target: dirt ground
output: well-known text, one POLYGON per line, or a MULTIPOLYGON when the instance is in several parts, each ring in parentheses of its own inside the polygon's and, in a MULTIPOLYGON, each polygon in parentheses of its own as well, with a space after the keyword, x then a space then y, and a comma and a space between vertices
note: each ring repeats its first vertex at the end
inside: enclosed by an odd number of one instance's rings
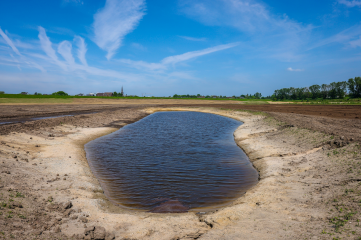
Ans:
MULTIPOLYGON (((361 218, 361 180, 360 119, 318 116, 314 108, 309 115, 301 114, 283 104, 287 110, 267 108, 266 112, 257 112, 271 105, 258 106, 228 104, 197 107, 177 107, 149 105, 118 106, 82 105, 70 107, 66 106, 46 107, 37 105, 25 106, 0 106, 0 119, 23 118, 69 111, 80 113, 98 112, 93 114, 81 114, 74 116, 40 120, 0 126, 0 239, 195 239, 361 239, 361 230, 359 222, 361 218), (257 185, 229 206, 216 211, 207 213, 159 214, 140 212, 131 212, 114 206, 105 198, 97 181, 88 167, 83 146, 87 142, 102 135, 107 134, 154 112, 170 110, 188 110, 208 112, 234 118, 245 123, 234 133, 236 143, 243 149, 261 176, 257 185), (245 110, 257 111, 251 113, 245 110)), ((346 106, 329 106, 329 113, 335 107, 341 107, 336 112, 348 111, 346 106)), ((299 111, 307 111, 301 106, 296 106, 299 111)))

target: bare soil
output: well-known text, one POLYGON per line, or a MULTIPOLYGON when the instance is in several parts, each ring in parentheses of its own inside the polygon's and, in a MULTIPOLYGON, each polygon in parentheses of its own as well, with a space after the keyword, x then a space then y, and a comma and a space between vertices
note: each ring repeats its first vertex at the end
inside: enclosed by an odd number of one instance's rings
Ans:
POLYGON ((321 109, 316 106, 215 104, 198 107, 194 103, 180 109, 178 104, 164 108, 150 104, 144 105, 137 104, 117 106, 112 105, 81 104, 77 105, 42 105, 0 106, 0 119, 23 118, 72 112, 80 115, 40 120, 0 126, 0 239, 188 239, 361 239, 361 177, 360 120, 352 117, 352 111, 360 114, 360 106, 325 106, 321 109), (260 183, 229 206, 213 212, 201 213, 164 214, 131 212, 114 206, 104 197, 97 181, 90 171, 82 147, 87 141, 115 130, 159 110, 189 110, 209 112, 235 118, 245 123, 235 133, 235 141, 246 153, 260 174, 260 183), (84 114, 93 111, 98 113, 84 114))
POLYGON ((259 104, 255 105, 249 104, 224 104, 226 103, 219 104, 215 104, 217 103, 211 105, 207 104, 203 104, 200 102, 197 104, 192 104, 192 106, 207 107, 212 107, 224 109, 241 110, 262 111, 267 112, 290 113, 315 116, 335 118, 348 119, 361 119, 361 105, 310 105, 288 104, 259 104))

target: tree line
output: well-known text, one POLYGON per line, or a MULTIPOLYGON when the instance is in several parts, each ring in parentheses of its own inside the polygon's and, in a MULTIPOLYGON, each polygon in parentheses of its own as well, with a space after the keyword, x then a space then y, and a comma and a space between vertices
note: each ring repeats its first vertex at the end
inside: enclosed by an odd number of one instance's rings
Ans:
MULTIPOLYGON (((184 95, 173 94, 173 98, 198 98, 202 97, 207 98, 229 98, 226 96, 219 95, 221 96, 215 95, 210 95, 202 96, 201 94, 193 95, 188 94, 184 95)), ((268 97, 262 97, 262 94, 258 92, 254 93, 256 94, 249 94, 237 96, 233 95, 232 98, 237 98, 254 99, 261 99, 270 98, 270 96, 268 97)))
POLYGON ((316 99, 320 98, 325 99, 329 98, 332 99, 342 99, 346 97, 355 98, 361 98, 361 77, 354 77, 356 78, 351 78, 347 81, 335 82, 328 84, 317 85, 313 85, 309 87, 299 88, 292 88, 294 87, 287 88, 283 88, 275 91, 272 97, 274 101, 275 100, 295 100, 316 99))

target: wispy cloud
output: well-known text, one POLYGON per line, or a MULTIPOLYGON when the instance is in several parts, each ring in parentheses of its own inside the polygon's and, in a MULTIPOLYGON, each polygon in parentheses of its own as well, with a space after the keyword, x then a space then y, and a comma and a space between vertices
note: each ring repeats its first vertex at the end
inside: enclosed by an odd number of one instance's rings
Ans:
POLYGON ((330 44, 334 43, 349 44, 355 43, 361 35, 361 25, 355 25, 357 26, 353 26, 334 35, 330 37, 320 41, 315 44, 309 48, 309 50, 320 47, 330 44))
POLYGON ((180 11, 189 17, 198 21, 206 25, 228 27, 234 28, 247 35, 249 40, 255 49, 266 49, 260 55, 260 57, 269 58, 275 58, 282 61, 293 61, 300 58, 300 54, 304 45, 308 43, 309 35, 312 28, 311 24, 307 26, 290 19, 287 15, 273 14, 263 2, 255 0, 215 0, 211 1, 205 0, 180 0, 180 11), (267 41, 262 40, 267 38, 267 41))
POLYGON ((356 47, 361 47, 361 35, 359 38, 353 41, 351 41, 349 42, 350 46, 355 48, 356 47))
POLYGON ((40 42, 42 48, 47 55, 55 63, 60 67, 65 70, 67 69, 65 65, 65 64, 60 61, 59 60, 54 49, 52 48, 52 44, 50 40, 46 34, 46 32, 44 28, 39 26, 38 28, 39 32, 39 35, 38 35, 40 42))
POLYGON ((184 36, 178 36, 180 37, 187 40, 192 41, 205 41, 208 39, 206 38, 199 38, 184 36))
POLYGON ((94 15, 94 21, 93 25, 94 33, 94 42, 102 49, 108 52, 106 56, 108 60, 115 54, 117 49, 121 46, 124 36, 133 31, 143 17, 145 13, 145 0, 107 0, 104 8, 94 15))
POLYGON ((150 63, 143 61, 135 61, 128 59, 119 59, 117 61, 132 67, 138 69, 143 70, 145 69, 154 71, 155 70, 162 70, 166 69, 166 66, 160 63, 150 63))
POLYGON ((154 71, 155 70, 163 70, 167 69, 167 65, 174 64, 188 60, 205 55, 215 52, 235 47, 236 46, 240 44, 237 41, 236 43, 232 43, 220 45, 201 50, 188 52, 183 54, 172 56, 167 57, 160 61, 160 63, 150 63, 142 61, 135 61, 127 59, 121 59, 117 60, 117 61, 138 69, 142 69, 147 68, 146 69, 154 71))
POLYGON ((75 43, 76 44, 78 48, 77 53, 77 55, 81 63, 86 66, 88 65, 85 56, 87 51, 87 47, 83 38, 78 36, 77 35, 74 39, 75 43))
POLYGON ((146 47, 141 44, 137 43, 133 43, 130 45, 134 48, 138 49, 139 50, 145 51, 148 49, 146 47))
POLYGON ((287 70, 292 72, 296 72, 305 71, 302 69, 294 69, 290 67, 288 68, 287 69, 287 70))
MULTIPOLYGON (((37 68, 38 69, 43 72, 45 72, 44 68, 38 64, 28 60, 27 57, 23 56, 16 47, 13 41, 3 32, 1 28, 0 29, 0 34, 8 45, 9 45, 14 52, 18 55, 20 59, 19 60, 17 59, 11 54, 9 55, 12 57, 13 61, 18 63, 17 67, 21 70, 19 63, 24 63, 31 67, 37 68)), ((8 60, 8 62, 12 62, 10 61, 8 60)))
POLYGON ((10 39, 3 31, 0 27, 0 34, 6 42, 12 49, 14 52, 20 56, 21 56, 21 55, 17 48, 16 48, 14 44, 10 39))
POLYGON ((357 7, 355 6, 361 7, 361 1, 357 0, 338 0, 339 3, 342 4, 346 5, 348 7, 357 7))
POLYGON ((180 2, 181 11, 189 16, 198 20, 208 25, 215 25, 222 26, 226 25, 237 28, 242 31, 255 33, 260 32, 267 32, 279 29, 292 30, 298 30, 303 27, 296 22, 292 21, 285 14, 283 17, 279 17, 272 15, 265 5, 254 0, 227 0, 229 1, 219 0, 212 1, 204 0, 184 0, 180 2))
POLYGON ((76 62, 75 61, 72 54, 72 44, 68 41, 62 41, 58 46, 58 53, 65 59, 68 64, 72 65, 76 62))
POLYGON ((161 63, 164 64, 174 64, 179 62, 184 61, 201 56, 215 52, 227 49, 232 48, 240 44, 237 41, 236 43, 232 43, 228 44, 220 45, 213 47, 201 50, 189 52, 182 54, 174 56, 167 57, 162 60, 161 63))

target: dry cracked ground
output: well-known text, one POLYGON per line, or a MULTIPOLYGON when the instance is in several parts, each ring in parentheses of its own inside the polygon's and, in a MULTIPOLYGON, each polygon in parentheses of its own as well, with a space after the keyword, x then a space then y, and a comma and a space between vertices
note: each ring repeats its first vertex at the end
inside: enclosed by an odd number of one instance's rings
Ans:
POLYGON ((132 107, 121 109, 110 109, 99 113, 13 124, 0 127, 0 239, 183 239, 361 239, 361 151, 360 144, 355 136, 360 133, 360 120, 353 120, 352 124, 345 124, 345 120, 296 114, 253 112, 238 110, 222 110, 215 108, 156 108, 132 107), (227 207, 211 212, 204 213, 190 212, 182 214, 158 214, 142 212, 131 212, 112 205, 104 196, 99 185, 89 169, 82 146, 88 141, 117 129, 156 111, 168 111, 171 110, 188 110, 208 112, 238 119, 244 123, 234 134, 236 143, 246 152, 254 166, 260 173, 259 183, 244 195, 227 207))

